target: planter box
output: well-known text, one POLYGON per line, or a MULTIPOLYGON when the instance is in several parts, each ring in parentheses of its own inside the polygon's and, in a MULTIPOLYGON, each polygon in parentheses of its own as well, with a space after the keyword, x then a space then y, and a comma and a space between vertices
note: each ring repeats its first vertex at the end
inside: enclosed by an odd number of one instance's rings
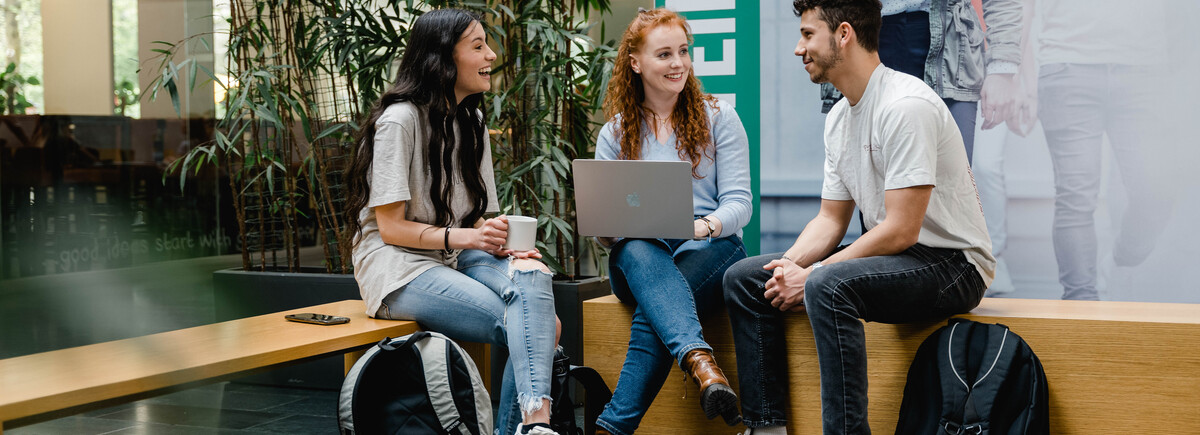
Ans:
MULTIPOLYGON (((350 299, 361 299, 356 281, 351 274, 328 274, 320 267, 305 267, 301 273, 244 271, 239 268, 222 270, 213 273, 215 316, 217 322, 301 308, 326 303, 350 299)), ((270 385, 335 390, 340 389, 344 374, 344 359, 340 356, 333 356, 313 361, 302 363, 239 378, 239 382, 270 385)))

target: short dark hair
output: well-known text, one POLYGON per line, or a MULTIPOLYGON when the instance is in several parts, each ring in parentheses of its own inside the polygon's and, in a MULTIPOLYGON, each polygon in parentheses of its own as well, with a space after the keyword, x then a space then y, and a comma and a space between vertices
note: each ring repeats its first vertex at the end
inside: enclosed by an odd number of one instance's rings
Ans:
POLYGON ((806 11, 816 9, 818 13, 818 17, 828 25, 831 31, 836 29, 843 22, 849 23, 856 33, 859 45, 870 52, 878 52, 882 5, 879 0, 793 0, 794 14, 799 18, 806 11))

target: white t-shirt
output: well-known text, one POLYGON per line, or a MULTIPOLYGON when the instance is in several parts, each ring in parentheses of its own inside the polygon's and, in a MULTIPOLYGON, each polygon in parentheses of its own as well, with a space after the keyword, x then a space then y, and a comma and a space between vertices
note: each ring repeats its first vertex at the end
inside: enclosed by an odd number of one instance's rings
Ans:
POLYGON ((1169 12, 1165 0, 1144 0, 1134 3, 1121 0, 1045 0, 1037 2, 1037 16, 1041 23, 1037 38, 1038 44, 1037 60, 1040 65, 1059 63, 1142 65, 1157 65, 1167 62, 1169 41, 1167 17, 1169 12))
POLYGON ((852 200, 862 212, 865 226, 869 231, 885 219, 884 191, 926 185, 934 186, 917 242, 925 246, 963 250, 968 261, 975 265, 985 283, 989 286, 994 275, 995 260, 991 253, 991 244, 960 132, 942 99, 921 80, 880 65, 874 71, 862 98, 856 105, 850 106, 847 99, 839 100, 828 114, 824 133, 826 152, 822 198, 830 200, 852 200))
MULTIPOLYGON (((429 193, 430 183, 430 163, 425 154, 428 122, 416 106, 407 102, 390 105, 375 123, 376 128, 373 158, 368 180, 370 195, 367 204, 360 213, 362 232, 353 251, 354 273, 367 308, 367 314, 373 316, 378 310, 385 296, 405 285, 427 270, 440 265, 456 267, 459 250, 454 250, 448 255, 441 250, 426 250, 402 247, 385 243, 380 236, 374 208, 405 200, 405 220, 434 225, 435 212, 429 193)), ((484 134, 483 154, 480 171, 487 193, 486 212, 499 212, 488 134, 484 134)), ((452 220, 458 227, 471 207, 467 200, 467 192, 459 171, 455 171, 450 204, 452 220)), ((456 121, 453 133, 457 137, 460 132, 456 121)), ((457 163, 457 148, 454 159, 457 163)))

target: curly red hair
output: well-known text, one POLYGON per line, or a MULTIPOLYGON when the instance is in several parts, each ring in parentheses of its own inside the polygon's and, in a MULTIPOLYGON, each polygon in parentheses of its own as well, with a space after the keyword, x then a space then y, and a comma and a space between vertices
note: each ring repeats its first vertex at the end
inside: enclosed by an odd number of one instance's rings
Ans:
MULTIPOLYGON (((645 98, 644 86, 640 75, 633 72, 630 59, 632 55, 640 50, 647 33, 658 26, 678 26, 684 30, 689 43, 694 42, 685 18, 672 11, 660 8, 640 12, 623 34, 606 94, 604 105, 604 115, 611 121, 620 116, 614 134, 619 137, 621 151, 619 158, 629 160, 641 156, 643 134, 641 120, 647 118, 646 109, 641 105, 645 98)), ((691 161, 693 177, 700 178, 697 169, 703 157, 714 158, 708 150, 711 141, 710 124, 704 108, 705 102, 715 109, 717 105, 716 98, 703 92, 702 86, 693 71, 689 70, 685 85, 668 119, 675 128, 679 158, 691 161)))

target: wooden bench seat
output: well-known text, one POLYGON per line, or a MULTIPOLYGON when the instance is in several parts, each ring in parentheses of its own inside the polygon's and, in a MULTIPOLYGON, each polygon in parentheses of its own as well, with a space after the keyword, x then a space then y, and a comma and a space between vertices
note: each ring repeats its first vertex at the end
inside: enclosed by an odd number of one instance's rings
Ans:
POLYGON ((133 338, 59 350, 0 360, 0 431, 62 416, 227 379, 253 371, 315 357, 333 355, 364 348, 385 338, 405 335, 419 330, 416 322, 373 319, 365 315, 361 299, 339 302, 133 338), (313 312, 352 318, 348 324, 325 326, 285 321, 284 313, 313 312))
MULTIPOLYGON (((1200 433, 1200 304, 1177 304, 1009 299, 989 298, 965 317, 979 322, 1003 323, 1026 340, 1041 360, 1047 375, 1050 396, 1051 434, 1115 434, 1200 433)), ((897 325, 868 323, 866 327, 869 368, 869 418, 873 433, 893 433, 909 366, 919 344, 946 322, 897 325)), ((788 346, 775 352, 786 353, 790 369, 790 433, 807 434, 821 433, 819 378, 811 329, 806 315, 794 313, 787 323, 788 346)), ((601 374, 610 387, 614 387, 627 349, 632 308, 610 296, 583 303, 585 362, 601 374)), ((724 426, 719 419, 706 421, 698 405, 698 393, 693 383, 681 381, 683 373, 674 371, 641 424, 639 434, 682 434, 733 433, 735 429, 724 426)), ((714 348, 721 367, 736 386, 737 371, 728 317, 723 313, 703 322, 705 337, 714 348)))

